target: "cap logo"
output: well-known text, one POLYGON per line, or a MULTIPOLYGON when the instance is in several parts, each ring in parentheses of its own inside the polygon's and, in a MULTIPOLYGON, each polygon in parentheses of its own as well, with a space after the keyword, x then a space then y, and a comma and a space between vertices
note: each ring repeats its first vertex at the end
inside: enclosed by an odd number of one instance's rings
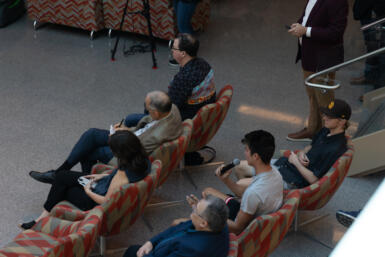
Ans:
POLYGON ((328 104, 328 109, 332 109, 334 106, 334 101, 333 101, 331 102, 330 102, 329 106, 328 104))

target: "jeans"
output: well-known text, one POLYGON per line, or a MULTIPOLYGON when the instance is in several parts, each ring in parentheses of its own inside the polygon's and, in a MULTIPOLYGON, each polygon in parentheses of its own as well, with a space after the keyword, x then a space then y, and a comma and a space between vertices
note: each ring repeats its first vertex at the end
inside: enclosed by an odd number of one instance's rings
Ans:
POLYGON ((196 6, 198 2, 195 1, 191 3, 187 3, 180 0, 173 0, 173 4, 176 16, 177 24, 178 29, 179 33, 184 33, 193 34, 193 29, 191 23, 191 19, 195 11, 196 6))
POLYGON ((80 162, 83 173, 90 173, 93 165, 99 161, 106 164, 113 158, 113 153, 108 145, 109 131, 95 128, 91 128, 86 131, 80 138, 73 148, 69 156, 66 160, 71 167, 71 168, 80 162))
MULTIPOLYGON (((385 54, 382 54, 366 59, 364 74, 367 79, 373 81, 374 85, 374 89, 376 89, 385 86, 385 54)), ((371 52, 385 46, 385 31, 378 32, 374 29, 369 29, 363 32, 364 39, 367 50, 367 52, 371 52)), ((370 18, 368 19, 364 19, 360 20, 361 26, 372 22, 377 19, 370 18)))
POLYGON ((146 114, 142 113, 138 113, 136 114, 130 114, 125 118, 124 125, 127 127, 135 127, 138 123, 146 114))

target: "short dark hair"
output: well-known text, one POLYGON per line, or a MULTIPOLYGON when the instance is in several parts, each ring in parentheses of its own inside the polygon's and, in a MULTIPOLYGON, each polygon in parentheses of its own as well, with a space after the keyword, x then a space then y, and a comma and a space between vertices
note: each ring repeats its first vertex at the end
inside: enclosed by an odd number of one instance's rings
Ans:
POLYGON ((275 143, 274 136, 270 133, 266 131, 262 130, 257 130, 249 133, 244 136, 244 139, 242 139, 242 143, 247 145, 249 148, 251 152, 251 154, 257 153, 261 159, 263 163, 268 164, 269 164, 275 150, 275 143))
POLYGON ((150 102, 149 104, 151 108, 156 110, 157 111, 162 113, 166 113, 170 112, 172 107, 172 103, 170 98, 167 93, 166 93, 162 91, 153 91, 149 93, 148 93, 147 97, 148 96, 150 100, 150 102))
POLYGON ((209 227, 212 231, 217 233, 222 231, 227 223, 228 215, 228 208, 224 201, 212 195, 207 195, 204 199, 207 203, 207 205, 205 209, 201 214, 203 218, 207 221, 209 227))
POLYGON ((135 134, 130 131, 126 130, 118 130, 113 134, 109 137, 108 142, 113 154, 118 160, 118 170, 129 170, 138 174, 143 174, 147 171, 148 165, 148 157, 146 152, 139 139, 135 134))
POLYGON ((200 45, 199 40, 195 38, 191 35, 186 33, 182 33, 178 35, 177 38, 179 41, 179 50, 184 51, 190 56, 192 57, 196 57, 198 52, 199 46, 200 45))

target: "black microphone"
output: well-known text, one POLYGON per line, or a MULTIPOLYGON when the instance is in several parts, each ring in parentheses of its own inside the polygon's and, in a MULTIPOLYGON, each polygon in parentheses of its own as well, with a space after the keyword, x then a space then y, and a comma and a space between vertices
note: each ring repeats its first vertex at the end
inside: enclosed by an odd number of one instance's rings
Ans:
POLYGON ((220 174, 221 176, 227 171, 240 164, 240 160, 236 158, 229 164, 228 164, 221 169, 220 174))

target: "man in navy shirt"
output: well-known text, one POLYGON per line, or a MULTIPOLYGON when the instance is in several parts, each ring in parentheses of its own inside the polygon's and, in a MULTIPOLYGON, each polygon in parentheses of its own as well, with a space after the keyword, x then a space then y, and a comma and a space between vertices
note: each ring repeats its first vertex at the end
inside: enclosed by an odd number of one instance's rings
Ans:
MULTIPOLYGON (((296 154, 292 152, 289 157, 282 157, 273 163, 281 174, 284 181, 284 185, 285 189, 302 188, 314 183, 324 176, 337 159, 347 150, 347 143, 345 131, 348 126, 348 121, 351 115, 351 108, 344 100, 336 99, 330 102, 328 106, 319 110, 321 110, 324 126, 313 138, 311 144, 296 154)), ((240 167, 236 168, 237 177, 246 177, 254 174, 251 168, 241 164, 240 167)))
POLYGON ((200 201, 194 196, 188 197, 188 200, 193 210, 188 221, 181 222, 177 225, 171 227, 151 239, 141 246, 135 245, 128 248, 123 257, 140 257, 144 256, 151 257, 179 257, 183 256, 196 257, 226 257, 229 249, 229 239, 228 230, 226 223, 228 216, 228 210, 223 200, 209 195, 200 201))

